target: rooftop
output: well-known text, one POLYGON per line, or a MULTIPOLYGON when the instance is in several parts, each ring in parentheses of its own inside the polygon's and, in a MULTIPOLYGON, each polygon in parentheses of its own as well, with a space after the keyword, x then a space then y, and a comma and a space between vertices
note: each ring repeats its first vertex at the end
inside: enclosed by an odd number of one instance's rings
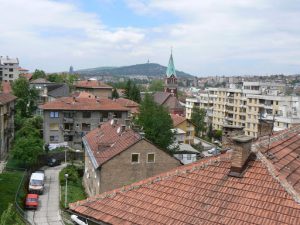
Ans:
POLYGON ((116 98, 118 99, 114 99, 114 101, 122 106, 130 109, 131 113, 132 113, 136 114, 139 113, 139 104, 129 99, 121 98, 116 98))
POLYGON ((96 80, 84 80, 82 81, 78 81, 75 86, 75 87, 79 88, 83 88, 100 89, 112 89, 112 87, 106 84, 96 80))
POLYGON ((70 204, 70 209, 75 213, 99 221, 111 224, 239 224, 262 224, 266 225, 270 224, 299 224, 300 218, 300 205, 296 203, 279 182, 269 173, 268 169, 259 159, 249 161, 249 165, 242 178, 232 177, 228 176, 231 165, 230 153, 217 157, 211 157, 170 171, 116 190, 92 197, 85 200, 70 204))
POLYGON ((180 116, 176 114, 170 114, 171 117, 173 121, 173 126, 175 127, 183 122, 187 120, 185 117, 180 116))
POLYGON ((101 127, 93 130, 87 134, 84 138, 84 143, 87 148, 87 152, 93 163, 95 168, 97 168, 107 161, 128 148, 142 139, 139 133, 136 132, 129 128, 125 128, 125 126, 123 131, 120 123, 111 124, 115 120, 111 120, 101 125, 101 127))
POLYGON ((5 93, 12 93, 12 90, 10 82, 4 81, 2 81, 2 92, 5 93))
MULTIPOLYGON (((62 97, 55 100, 51 102, 49 102, 41 106, 40 107, 45 110, 64 110, 87 111, 129 111, 129 109, 125 107, 122 106, 114 101, 110 99, 104 99, 88 97, 83 93, 75 97, 62 97)), ((88 95, 91 96, 91 94, 88 95)))
POLYGON ((31 81, 29 82, 32 84, 44 84, 53 83, 43 78, 39 78, 31 81))
POLYGON ((13 101, 16 99, 17 99, 17 97, 11 94, 7 93, 0 93, 0 105, 3 105, 13 101))

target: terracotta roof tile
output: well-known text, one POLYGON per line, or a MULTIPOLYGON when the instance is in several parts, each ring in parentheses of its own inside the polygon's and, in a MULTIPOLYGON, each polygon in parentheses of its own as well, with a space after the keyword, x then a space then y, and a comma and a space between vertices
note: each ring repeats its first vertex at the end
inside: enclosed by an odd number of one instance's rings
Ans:
POLYGON ((275 168, 281 176, 283 178, 287 180, 295 189, 300 194, 300 188, 298 184, 300 183, 300 178, 299 173, 300 175, 300 125, 274 134, 270 139, 270 144, 268 140, 258 142, 258 149, 262 151, 266 158, 273 164, 275 168), (270 148, 268 149, 269 144, 270 148))
POLYGON ((88 144, 90 152, 90 156, 97 162, 97 167, 101 165, 112 158, 116 155, 125 150, 130 146, 136 143, 143 138, 136 132, 131 129, 127 128, 123 131, 118 133, 121 129, 119 124, 111 125, 111 121, 105 122, 107 123, 102 124, 100 128, 97 128, 88 133, 84 138, 86 144, 88 144))
POLYGON ((240 224, 299 224, 300 218, 300 207, 277 181, 269 174, 268 170, 260 160, 251 161, 249 166, 242 178, 229 177, 227 175, 231 166, 230 154, 225 154, 219 157, 208 158, 189 165, 183 166, 170 171, 116 190, 99 195, 85 200, 70 204, 70 209, 74 212, 93 219, 104 222, 114 224, 240 224))
POLYGON ((139 113, 139 104, 129 99, 121 98, 117 98, 119 99, 115 99, 113 100, 122 106, 127 108, 130 109, 131 113, 135 114, 139 113))
POLYGON ((178 115, 176 114, 172 114, 170 115, 173 121, 173 126, 175 127, 180 124, 186 120, 186 118, 178 115))
POLYGON ((27 80, 31 80, 32 76, 32 74, 30 73, 23 73, 25 74, 20 74, 19 77, 23 77, 27 79, 27 80))
POLYGON ((85 110, 98 111, 130 111, 126 108, 117 103, 110 99, 93 98, 87 97, 83 94, 81 95, 76 96, 78 97, 65 97, 59 98, 51 102, 49 102, 41 106, 40 107, 45 110, 78 110, 78 111, 82 110, 87 111, 85 110))
POLYGON ((78 81, 75 86, 75 87, 80 88, 87 88, 96 89, 94 88, 99 89, 112 89, 112 87, 106 84, 96 80, 84 80, 82 81, 78 81))
POLYGON ((17 97, 11 94, 7 93, 0 93, 0 104, 3 105, 9 103, 7 102, 11 102, 15 100, 16 98, 17 100, 17 97))
POLYGON ((2 81, 2 92, 5 93, 12 93, 12 90, 10 82, 4 81, 2 81))

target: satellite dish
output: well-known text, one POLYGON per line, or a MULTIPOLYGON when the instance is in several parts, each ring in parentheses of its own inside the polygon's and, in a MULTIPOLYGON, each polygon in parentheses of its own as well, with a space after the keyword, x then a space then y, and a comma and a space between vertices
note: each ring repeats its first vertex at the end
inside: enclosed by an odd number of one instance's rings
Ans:
POLYGON ((114 120, 112 119, 110 123, 112 126, 114 124, 114 120))
POLYGON ((121 127, 118 127, 117 132, 119 135, 121 132, 121 127))

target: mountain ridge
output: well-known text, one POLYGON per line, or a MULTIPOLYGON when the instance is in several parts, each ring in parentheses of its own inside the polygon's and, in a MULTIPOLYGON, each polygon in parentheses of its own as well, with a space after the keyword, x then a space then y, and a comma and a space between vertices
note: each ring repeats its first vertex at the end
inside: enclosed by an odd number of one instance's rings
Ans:
MULTIPOLYGON (((126 66, 114 67, 99 67, 84 69, 76 70, 75 72, 81 75, 86 76, 104 76, 102 75, 111 76, 136 76, 140 75, 157 77, 162 76, 166 74, 167 67, 161 65, 156 63, 145 63, 143 64, 139 64, 126 66)), ((176 70, 176 75, 179 77, 183 77, 190 78, 193 76, 189 74, 182 71, 180 71, 176 70)))

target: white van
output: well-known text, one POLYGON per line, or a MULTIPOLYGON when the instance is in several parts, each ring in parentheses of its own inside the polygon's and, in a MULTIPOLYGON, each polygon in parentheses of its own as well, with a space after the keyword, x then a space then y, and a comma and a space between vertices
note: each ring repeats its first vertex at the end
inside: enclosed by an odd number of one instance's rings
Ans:
POLYGON ((31 193, 35 193, 42 194, 44 190, 44 183, 45 175, 43 171, 37 171, 33 173, 32 173, 30 178, 29 185, 29 192, 31 193))

